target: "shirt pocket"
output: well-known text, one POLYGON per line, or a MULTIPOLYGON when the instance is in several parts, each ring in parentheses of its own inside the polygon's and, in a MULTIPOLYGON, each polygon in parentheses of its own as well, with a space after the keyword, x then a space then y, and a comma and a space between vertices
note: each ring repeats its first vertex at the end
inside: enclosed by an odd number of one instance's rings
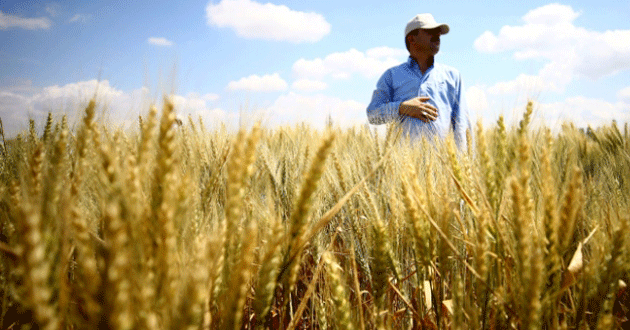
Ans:
POLYGON ((434 97, 438 95, 439 93, 443 93, 446 89, 446 83, 442 81, 443 82, 437 81, 428 81, 430 82, 426 82, 422 83, 420 87, 418 92, 418 96, 425 96, 434 97))
POLYGON ((426 86, 424 86, 426 90, 429 95, 434 95, 445 94, 447 89, 447 85, 445 81, 433 81, 423 84, 426 86))
POLYGON ((436 105, 439 109, 444 106, 450 106, 450 101, 449 93, 450 93, 448 84, 444 81, 433 81, 427 83, 425 89, 426 87, 426 93, 436 105))

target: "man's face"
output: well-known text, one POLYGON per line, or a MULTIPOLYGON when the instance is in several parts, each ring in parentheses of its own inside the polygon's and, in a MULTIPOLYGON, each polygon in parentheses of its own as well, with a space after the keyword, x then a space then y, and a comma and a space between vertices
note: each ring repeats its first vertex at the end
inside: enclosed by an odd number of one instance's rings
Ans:
POLYGON ((412 37, 411 44, 411 48, 421 53, 432 55, 436 55, 439 51, 440 43, 441 30, 442 29, 438 28, 428 30, 420 29, 417 35, 412 37))

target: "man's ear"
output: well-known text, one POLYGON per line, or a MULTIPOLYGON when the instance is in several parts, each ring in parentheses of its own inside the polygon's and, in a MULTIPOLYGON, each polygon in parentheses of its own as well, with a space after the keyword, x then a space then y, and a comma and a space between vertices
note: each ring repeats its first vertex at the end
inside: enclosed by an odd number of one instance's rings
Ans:
POLYGON ((410 51, 410 48, 412 40, 412 39, 410 38, 415 37, 419 34, 415 33, 409 33, 405 38, 405 44, 408 51, 410 51))

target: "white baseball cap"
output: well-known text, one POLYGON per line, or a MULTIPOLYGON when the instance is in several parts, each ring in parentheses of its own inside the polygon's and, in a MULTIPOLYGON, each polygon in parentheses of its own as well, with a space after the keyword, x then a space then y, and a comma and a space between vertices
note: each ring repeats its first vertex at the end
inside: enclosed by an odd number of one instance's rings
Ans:
POLYGON ((428 29, 441 28, 441 34, 447 34, 451 28, 446 24, 441 24, 437 23, 432 14, 428 13, 422 13, 424 14, 419 14, 412 18, 407 24, 405 30, 405 37, 412 31, 418 29, 428 29))

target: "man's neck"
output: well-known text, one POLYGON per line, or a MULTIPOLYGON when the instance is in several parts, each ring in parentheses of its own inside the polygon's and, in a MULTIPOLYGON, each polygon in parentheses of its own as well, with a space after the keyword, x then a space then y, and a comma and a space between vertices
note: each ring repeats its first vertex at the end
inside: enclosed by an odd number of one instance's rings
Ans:
POLYGON ((416 55, 411 55, 411 57, 415 60, 419 67, 422 73, 424 74, 428 69, 430 67, 434 64, 434 56, 430 55, 422 54, 418 54, 416 55))

